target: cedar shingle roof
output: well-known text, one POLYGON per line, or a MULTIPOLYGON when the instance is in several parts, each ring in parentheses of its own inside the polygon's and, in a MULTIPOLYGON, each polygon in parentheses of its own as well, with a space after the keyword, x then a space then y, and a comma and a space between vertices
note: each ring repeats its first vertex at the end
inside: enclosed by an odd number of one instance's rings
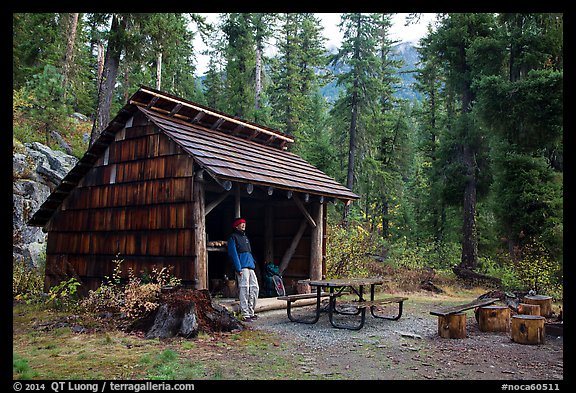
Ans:
POLYGON ((146 87, 141 87, 131 98, 71 171, 64 178, 28 223, 29 225, 44 226, 67 195, 78 183, 114 139, 115 133, 124 127, 128 119, 137 111, 141 111, 164 133, 184 150, 190 154, 200 166, 214 178, 223 181, 234 181, 345 200, 358 199, 357 195, 298 156, 286 150, 287 144, 294 142, 290 136, 258 124, 239 119, 192 102, 146 87))

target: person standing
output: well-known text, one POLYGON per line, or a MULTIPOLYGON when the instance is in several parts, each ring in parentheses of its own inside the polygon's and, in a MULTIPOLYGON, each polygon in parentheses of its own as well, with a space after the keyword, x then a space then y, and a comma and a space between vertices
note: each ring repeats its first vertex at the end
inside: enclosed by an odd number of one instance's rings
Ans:
POLYGON ((254 313, 259 293, 259 287, 257 277, 255 273, 256 262, 252 254, 249 240, 245 232, 246 226, 246 221, 242 218, 236 218, 233 222, 233 231, 228 240, 228 254, 231 258, 234 266, 239 289, 240 307, 241 314, 244 321, 252 321, 258 318, 254 313))

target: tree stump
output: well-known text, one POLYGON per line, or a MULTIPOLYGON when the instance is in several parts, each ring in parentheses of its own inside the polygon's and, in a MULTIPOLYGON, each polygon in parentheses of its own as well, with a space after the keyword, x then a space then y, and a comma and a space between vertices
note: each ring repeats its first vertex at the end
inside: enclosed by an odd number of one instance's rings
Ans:
POLYGON ((510 309, 505 306, 485 306, 479 308, 478 322, 480 331, 487 332, 508 332, 510 328, 510 309))
POLYGON ((161 294, 158 308, 145 317, 135 322, 129 329, 145 332, 145 338, 168 338, 178 336, 189 338, 197 337, 200 331, 207 333, 218 332, 226 332, 244 329, 238 321, 226 308, 213 302, 208 290, 180 289, 174 292, 161 294))
POLYGON ((226 280, 224 290, 223 288, 223 293, 224 297, 231 298, 237 298, 238 296, 238 291, 237 284, 236 280, 226 280))
POLYGON ((515 315, 512 317, 511 330, 511 337, 513 342, 524 344, 540 344, 544 343, 545 337, 545 318, 537 315, 515 315))
POLYGON ((296 290, 297 294, 307 294, 311 293, 311 288, 308 282, 298 282, 297 285, 296 290))
POLYGON ((438 333, 440 337, 445 338, 454 338, 452 339, 466 338, 466 312, 460 312, 438 317, 438 333))
POLYGON ((540 305, 540 316, 546 317, 550 317, 552 313, 552 296, 536 295, 528 295, 523 298, 524 303, 540 305))
POLYGON ((540 316, 541 311, 540 309, 540 305, 536 304, 519 303, 518 308, 518 314, 525 315, 535 315, 540 316))

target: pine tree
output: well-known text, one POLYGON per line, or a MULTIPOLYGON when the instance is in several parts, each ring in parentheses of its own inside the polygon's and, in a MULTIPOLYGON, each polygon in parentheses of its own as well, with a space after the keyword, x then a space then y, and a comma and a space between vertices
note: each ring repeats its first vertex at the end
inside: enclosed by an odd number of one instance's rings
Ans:
POLYGON ((316 123, 309 120, 308 113, 315 117, 318 103, 314 94, 318 91, 321 76, 318 72, 318 68, 325 64, 322 31, 322 27, 313 14, 286 14, 279 16, 282 23, 280 30, 280 35, 277 40, 279 52, 273 64, 270 100, 274 115, 273 120, 280 130, 296 137, 296 150, 304 143, 303 139, 308 140, 313 137, 316 123), (302 139, 302 143, 298 140, 302 139))
POLYGON ((500 74, 484 77, 478 81, 478 113, 487 129, 493 132, 495 172, 494 201, 496 217, 500 225, 500 236, 506 240, 510 257, 514 260, 520 258, 522 249, 535 241, 542 242, 556 260, 562 260, 562 160, 563 118, 562 15, 552 14, 503 14, 498 17, 502 33, 502 47, 508 48, 500 74))
POLYGON ((476 69, 471 57, 471 53, 487 55, 491 54, 491 47, 481 45, 488 42, 495 29, 495 22, 492 14, 448 14, 441 16, 436 31, 428 35, 424 43, 430 52, 436 53, 444 68, 446 79, 447 89, 452 90, 455 95, 458 112, 454 113, 454 122, 447 131, 441 153, 445 175, 449 179, 444 190, 444 194, 448 203, 461 203, 463 213, 461 261, 454 273, 465 275, 465 271, 473 271, 478 265, 478 237, 476 225, 476 206, 479 193, 484 184, 480 176, 487 176, 485 160, 487 146, 476 123, 472 112, 475 99, 472 84, 479 71, 485 71, 476 69))
MULTIPOLYGON (((339 112, 342 120, 346 121, 348 130, 348 154, 346 176, 346 187, 355 190, 355 185, 358 145, 358 136, 361 125, 362 119, 381 98, 381 79, 380 81, 381 60, 378 53, 380 42, 381 22, 380 15, 376 14, 367 15, 359 13, 343 14, 339 26, 343 34, 342 46, 329 62, 333 65, 347 66, 349 70, 337 76, 337 84, 345 88, 345 93, 336 101, 332 113, 339 112)), ((350 204, 346 204, 343 213, 343 222, 347 226, 350 209, 350 204)))
POLYGON ((230 13, 223 16, 222 29, 225 35, 227 42, 225 50, 226 68, 226 85, 227 95, 225 111, 241 118, 249 120, 254 119, 254 113, 255 91, 254 87, 255 55, 255 43, 250 18, 250 14, 236 13, 230 13))

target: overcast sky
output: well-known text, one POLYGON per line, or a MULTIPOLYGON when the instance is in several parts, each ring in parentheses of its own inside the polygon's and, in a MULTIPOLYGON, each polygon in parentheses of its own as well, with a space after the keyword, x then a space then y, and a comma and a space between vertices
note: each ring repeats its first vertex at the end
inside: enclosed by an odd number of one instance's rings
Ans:
MULTIPOLYGON (((412 24, 409 26, 404 26, 407 13, 399 13, 394 15, 393 20, 393 25, 390 31, 390 39, 402 42, 416 42, 426 34, 428 24, 434 19, 435 14, 431 13, 422 13, 418 24, 412 24)), ((338 25, 340 21, 340 13, 318 13, 315 15, 321 19, 324 29, 323 33, 326 38, 326 48, 331 49, 339 47, 342 36, 342 34, 339 30, 338 25)), ((206 72, 206 68, 208 63, 208 57, 197 54, 197 75, 202 75, 206 72)), ((207 20, 214 23, 218 21, 218 13, 212 13, 210 14, 200 14, 207 17, 207 20)), ((205 49, 205 45, 202 43, 197 34, 195 45, 198 52, 205 49)))

